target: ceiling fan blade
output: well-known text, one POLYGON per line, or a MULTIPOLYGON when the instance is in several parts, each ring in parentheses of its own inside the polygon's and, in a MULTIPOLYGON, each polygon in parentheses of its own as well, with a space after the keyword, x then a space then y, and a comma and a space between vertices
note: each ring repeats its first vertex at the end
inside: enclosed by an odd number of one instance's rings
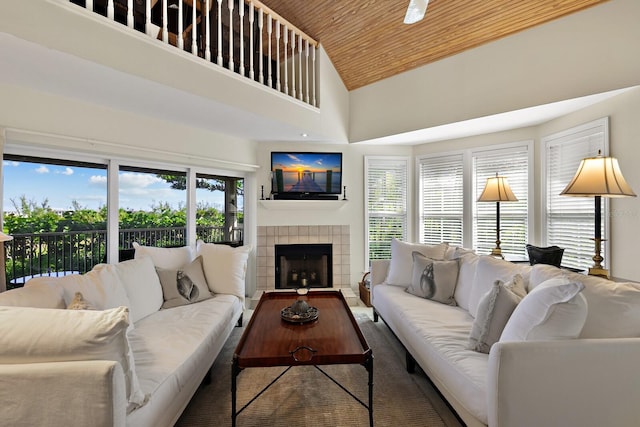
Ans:
POLYGON ((410 0, 404 20, 404 24, 412 24, 417 22, 423 19, 429 2, 429 0, 410 0))

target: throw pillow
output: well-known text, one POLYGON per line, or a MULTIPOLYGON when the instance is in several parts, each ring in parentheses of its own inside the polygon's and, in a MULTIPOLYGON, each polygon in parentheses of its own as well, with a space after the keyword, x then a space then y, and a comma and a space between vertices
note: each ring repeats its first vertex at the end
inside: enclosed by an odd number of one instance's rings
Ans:
POLYGON ((457 305, 465 310, 469 311, 470 299, 471 290, 473 286, 478 261, 480 257, 474 253, 469 253, 462 256, 458 259, 459 267, 458 278, 454 295, 457 305))
POLYGON ((413 263, 412 252, 418 252, 425 256, 434 260, 444 260, 445 254, 448 244, 444 243, 432 246, 433 245, 416 244, 403 242, 393 238, 391 242, 391 259, 386 280, 386 284, 407 287, 412 281, 412 275, 413 263))
POLYGON ((473 324, 469 339, 468 349, 479 352, 488 354, 491 347, 494 343, 499 341, 504 328, 513 312, 522 298, 511 290, 517 286, 512 283, 517 282, 523 283, 521 275, 515 275, 511 282, 505 284, 499 280, 495 281, 490 291, 482 298, 478 307, 478 312, 473 324))
POLYGON ((126 392, 129 403, 135 407, 146 403, 146 397, 142 391, 135 370, 135 365, 127 335, 129 319, 127 306, 102 311, 82 310, 65 310, 27 307, 0 307, 0 364, 14 364, 92 360, 113 360, 120 364, 125 374, 126 392))
POLYGON ((81 292, 76 292, 74 297, 70 303, 66 308, 72 310, 96 310, 89 302, 87 302, 84 298, 81 292))
POLYGON ((518 305, 506 325, 499 341, 525 341, 548 340, 569 339, 578 337, 585 323, 587 312, 587 303, 581 292, 585 287, 582 283, 570 281, 562 276, 545 281, 532 290, 518 305))
POLYGON ((204 274, 202 260, 202 256, 198 256, 195 260, 178 270, 173 270, 156 268, 162 286, 164 301, 162 308, 170 308, 193 303, 207 299, 213 296, 209 289, 204 274))
POLYGON ((113 269, 116 273, 121 281, 130 301, 129 309, 132 324, 158 311, 163 304, 162 289, 152 261, 148 256, 143 258, 120 262, 115 264, 102 265, 98 268, 113 269))
POLYGON ((198 239, 196 252, 197 256, 202 256, 203 269, 207 284, 211 292, 216 293, 235 295, 244 302, 245 294, 245 279, 249 253, 251 252, 252 247, 247 245, 234 248, 229 245, 206 243, 198 239))
POLYGON ((412 281, 406 289, 407 292, 420 297, 433 300, 448 305, 456 305, 454 298, 454 294, 458 273, 458 261, 440 261, 431 259, 418 252, 412 252, 413 263, 412 276, 412 281))
POLYGON ((525 282, 525 288, 531 271, 531 266, 520 264, 516 264, 497 258, 487 255, 479 256, 479 258, 473 283, 469 296, 469 312, 472 317, 476 317, 480 300, 491 288, 495 280, 500 280, 504 282, 510 281, 515 274, 521 274, 525 282))
POLYGON ((178 269, 190 262, 194 259, 191 247, 186 246, 175 248, 168 248, 144 246, 134 242, 133 245, 135 252, 134 258, 137 259, 145 257, 151 257, 154 266, 166 269, 178 269))

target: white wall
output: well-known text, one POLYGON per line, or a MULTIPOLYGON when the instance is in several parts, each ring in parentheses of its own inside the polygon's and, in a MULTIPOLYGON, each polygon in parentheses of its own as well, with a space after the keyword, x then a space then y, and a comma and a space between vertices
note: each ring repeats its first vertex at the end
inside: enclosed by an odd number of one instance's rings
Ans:
POLYGON ((350 141, 355 142, 392 135, 588 95, 640 84, 640 57, 637 53, 640 42, 640 26, 637 22, 640 12, 640 2, 636 0, 613 0, 604 3, 462 53, 358 89, 351 92, 350 127, 350 141))

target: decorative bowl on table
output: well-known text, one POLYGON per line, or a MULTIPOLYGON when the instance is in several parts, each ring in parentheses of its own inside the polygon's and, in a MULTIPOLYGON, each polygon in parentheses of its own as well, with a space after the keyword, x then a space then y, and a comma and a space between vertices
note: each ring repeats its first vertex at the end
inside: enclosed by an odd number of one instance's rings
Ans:
POLYGON ((314 307, 309 306, 307 302, 301 299, 297 299, 291 306, 286 307, 281 310, 281 318, 286 321, 292 323, 305 323, 313 321, 318 318, 318 309, 314 307))

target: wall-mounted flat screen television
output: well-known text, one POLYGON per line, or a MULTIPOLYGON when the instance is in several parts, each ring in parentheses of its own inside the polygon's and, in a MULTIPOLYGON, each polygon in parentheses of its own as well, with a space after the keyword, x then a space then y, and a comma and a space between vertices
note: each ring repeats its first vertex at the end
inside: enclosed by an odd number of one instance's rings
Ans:
POLYGON ((342 153, 338 152, 271 152, 272 194, 307 194, 311 195, 340 194, 342 186, 342 153))

